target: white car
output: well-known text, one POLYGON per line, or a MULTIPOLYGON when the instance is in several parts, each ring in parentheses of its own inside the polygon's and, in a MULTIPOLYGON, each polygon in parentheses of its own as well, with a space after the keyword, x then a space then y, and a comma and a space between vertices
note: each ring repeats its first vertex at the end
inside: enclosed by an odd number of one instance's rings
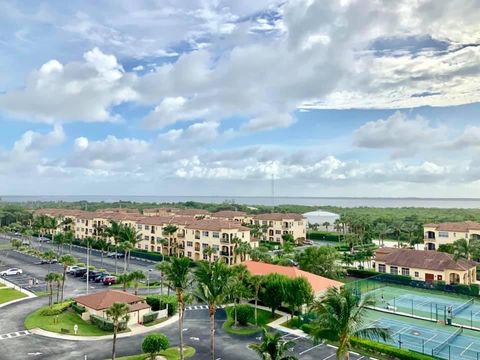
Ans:
POLYGON ((67 266, 66 271, 66 273, 70 274, 74 272, 76 270, 80 268, 81 267, 74 265, 76 266, 67 266))
POLYGON ((0 276, 7 276, 14 275, 18 275, 23 273, 22 269, 16 268, 11 268, 4 271, 0 272, 0 276))

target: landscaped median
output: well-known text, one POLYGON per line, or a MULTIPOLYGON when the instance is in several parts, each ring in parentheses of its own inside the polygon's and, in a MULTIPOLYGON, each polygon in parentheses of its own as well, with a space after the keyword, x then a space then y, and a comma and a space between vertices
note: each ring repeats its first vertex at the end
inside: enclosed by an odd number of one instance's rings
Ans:
POLYGON ((255 308, 248 304, 237 305, 237 323, 235 326, 235 306, 230 306, 226 308, 227 319, 224 323, 223 327, 226 332, 238 335, 249 335, 261 332, 262 328, 266 326, 269 323, 279 318, 281 316, 276 314, 272 317, 271 311, 261 309, 257 309, 257 325, 255 325, 254 309, 255 308))
MULTIPOLYGON (((161 356, 167 360, 176 360, 180 359, 180 354, 177 347, 171 347, 166 350, 158 353, 157 356, 161 356)), ((150 354, 140 354, 136 355, 121 357, 117 357, 116 360, 145 360, 150 359, 150 354)), ((192 347, 184 347, 184 358, 189 358, 195 355, 195 349, 192 347)))
POLYGON ((0 304, 2 304, 19 299, 21 299, 27 297, 27 295, 19 291, 12 288, 8 288, 2 285, 2 287, 0 287, 0 304))

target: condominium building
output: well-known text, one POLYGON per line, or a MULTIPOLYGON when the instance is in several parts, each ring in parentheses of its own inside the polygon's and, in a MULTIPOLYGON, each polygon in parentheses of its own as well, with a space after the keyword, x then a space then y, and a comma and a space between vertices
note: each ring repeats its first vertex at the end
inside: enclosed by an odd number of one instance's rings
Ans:
POLYGON ((262 230, 261 239, 272 242, 283 243, 282 235, 288 234, 292 235, 297 244, 306 239, 308 221, 303 215, 294 213, 266 213, 264 214, 259 214, 254 216, 253 221, 255 225, 259 226, 262 230))
POLYGON ((438 247, 443 244, 451 244, 457 240, 461 239, 465 239, 468 241, 480 238, 480 223, 469 221, 463 222, 453 222, 434 224, 424 224, 424 242, 426 250, 438 250, 438 247))
POLYGON ((254 216, 241 211, 219 211, 211 214, 210 218, 225 219, 239 222, 243 224, 253 224, 253 220, 254 216))
POLYGON ((166 216, 170 215, 185 216, 191 216, 198 219, 210 217, 210 212, 206 210, 200 209, 194 209, 190 208, 186 209, 174 208, 154 208, 150 209, 143 209, 143 215, 148 216, 166 216))

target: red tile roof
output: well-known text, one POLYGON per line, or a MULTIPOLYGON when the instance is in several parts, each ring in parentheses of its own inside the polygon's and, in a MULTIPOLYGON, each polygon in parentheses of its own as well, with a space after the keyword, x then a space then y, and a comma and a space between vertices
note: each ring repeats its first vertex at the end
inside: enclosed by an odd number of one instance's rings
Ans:
POLYGON ((240 224, 240 222, 223 219, 203 219, 201 220, 197 220, 191 223, 186 226, 187 229, 200 230, 219 231, 231 229, 236 229, 242 231, 248 231, 251 229, 240 224))
POLYGON ((115 290, 107 290, 96 293, 77 297, 75 300, 77 303, 95 310, 101 310, 109 308, 113 303, 118 302, 118 303, 135 304, 140 302, 144 302, 144 299, 140 297, 126 292, 115 290))
POLYGON ((461 259, 455 261, 452 255, 447 253, 434 251, 428 251, 408 249, 386 248, 381 248, 376 251, 375 259, 380 262, 384 262, 389 265, 438 271, 451 270, 458 270, 462 271, 469 270, 477 265, 476 261, 461 259))
POLYGON ((236 217, 243 217, 247 216, 247 213, 246 212, 238 211, 230 211, 227 210, 223 211, 219 211, 211 214, 212 217, 216 217, 223 218, 232 219, 236 217))
POLYGON ((480 223, 479 223, 472 221, 466 221, 464 222, 452 222, 433 224, 435 223, 425 224, 424 227, 427 228, 434 228, 438 231, 442 231, 463 232, 467 232, 470 230, 480 230, 480 223))
POLYGON ((245 265, 252 275, 267 275, 272 273, 276 273, 284 275, 290 278, 304 277, 309 281, 315 294, 324 293, 329 287, 335 287, 340 288, 343 284, 343 283, 311 273, 299 269, 295 267, 282 266, 253 261, 246 261, 241 263, 245 265))

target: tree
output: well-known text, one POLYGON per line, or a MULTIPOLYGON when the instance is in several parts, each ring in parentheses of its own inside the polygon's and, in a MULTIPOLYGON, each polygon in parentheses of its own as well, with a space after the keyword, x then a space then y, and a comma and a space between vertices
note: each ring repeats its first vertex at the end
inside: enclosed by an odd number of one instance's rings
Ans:
POLYGON ((124 303, 114 303, 111 307, 106 310, 106 314, 111 320, 113 324, 113 335, 112 356, 112 360, 115 360, 115 355, 117 334, 119 329, 120 323, 122 320, 128 322, 129 317, 128 313, 129 309, 128 305, 124 303))
POLYGON ((130 251, 136 246, 137 242, 141 240, 141 234, 137 231, 135 227, 128 225, 122 225, 120 230, 119 237, 121 244, 123 251, 124 249, 125 259, 124 272, 126 272, 128 268, 129 261, 130 255, 130 251))
POLYGON ((286 276, 275 273, 272 273, 265 276, 260 294, 260 299, 264 305, 270 308, 272 313, 272 318, 274 316, 275 312, 281 305, 285 301, 286 284, 288 280, 286 276))
POLYGON ((77 259, 71 255, 69 254, 65 254, 67 255, 62 255, 59 260, 59 261, 63 266, 62 288, 61 293, 61 298, 62 302, 64 298, 64 290, 66 275, 66 270, 68 266, 72 266, 76 264, 77 263, 77 259))
POLYGON ((49 293, 49 305, 50 307, 53 303, 53 283, 55 280, 55 273, 49 273, 51 272, 47 273, 45 277, 45 281, 47 285, 49 293))
POLYGON ((254 313, 255 325, 258 325, 258 319, 257 315, 258 311, 257 312, 258 307, 258 303, 261 287, 264 281, 264 276, 258 275, 254 275, 249 278, 249 280, 250 284, 253 289, 254 299, 255 304, 254 309, 254 313))
POLYGON ((52 250, 47 250, 49 251, 44 252, 42 257, 48 262, 48 272, 50 272, 51 266, 52 261, 57 258, 57 254, 52 250))
POLYGON ((324 247, 307 247, 304 251, 296 253, 296 259, 299 265, 300 269, 309 272, 322 276, 330 278, 337 278, 341 275, 343 271, 338 263, 339 258, 339 254, 334 247, 322 246, 324 247))
POLYGON ((442 252, 448 253, 450 254, 454 254, 455 252, 455 248, 454 244, 442 244, 438 247, 437 251, 442 252))
POLYGON ((250 348, 256 352, 262 360, 297 360, 297 358, 293 356, 288 355, 284 356, 284 353, 291 349, 295 346, 295 342, 288 340, 283 340, 280 332, 273 333, 269 333, 264 327, 262 333, 262 339, 261 343, 255 343, 250 345, 250 348))
POLYGON ((170 287, 175 291, 179 307, 179 345, 180 359, 183 360, 184 356, 183 351, 184 342, 183 341, 183 325, 186 301, 185 297, 190 288, 192 280, 190 274, 190 259, 183 257, 173 257, 171 261, 162 266, 162 270, 164 273, 170 287))
POLYGON ((230 268, 232 272, 232 276, 226 288, 227 298, 233 302, 234 306, 234 323, 235 327, 238 323, 237 318, 237 306, 243 299, 247 298, 251 295, 251 291, 247 286, 248 270, 245 265, 241 264, 240 265, 236 265, 230 268))
POLYGON ((292 234, 284 234, 282 235, 283 245, 283 249, 285 254, 288 254, 293 252, 294 248, 295 240, 292 234))
POLYGON ((285 301, 289 306, 293 317, 295 311, 300 309, 304 305, 309 305, 313 300, 314 296, 312 288, 310 284, 306 278, 302 277, 297 278, 289 279, 286 284, 285 301))
POLYGON ((100 238, 102 239, 97 240, 95 244, 96 244, 96 248, 98 248, 101 252, 101 265, 103 268, 104 258, 104 253, 107 252, 110 246, 110 245, 104 238, 100 238))
POLYGON ((322 222, 324 223, 322 224, 325 228, 328 233, 328 228, 329 228, 331 224, 327 221, 324 221, 326 222, 322 222))
POLYGON ((140 280, 144 280, 146 278, 145 274, 141 271, 139 270, 135 270, 129 274, 130 279, 133 283, 134 287, 134 293, 136 296, 138 292, 138 288, 140 280))
POLYGON ((166 350, 170 345, 168 337, 163 334, 158 333, 154 333, 146 336, 142 343, 142 352, 149 354, 151 360, 155 360, 156 355, 160 352, 166 350))
POLYGON ((246 260, 247 253, 248 255, 251 249, 252 249, 250 244, 248 242, 244 241, 240 241, 234 250, 234 254, 236 255, 235 260, 236 263, 236 257, 239 256, 240 256, 240 261, 243 262, 246 260))
POLYGON ((212 262, 212 255, 216 253, 217 252, 213 247, 209 246, 207 246, 207 247, 203 249, 203 254, 207 256, 209 262, 212 262))
MULTIPOLYGON (((56 244, 55 239, 56 231, 60 224, 58 221, 59 220, 55 217, 49 217, 49 220, 47 224, 47 229, 51 231, 52 239, 52 243, 56 244)), ((59 251, 60 247, 59 246, 57 251, 59 251)))
POLYGON ((469 241, 465 239, 459 239, 453 242, 453 251, 454 259, 457 260, 460 258, 465 258, 469 260, 473 258, 480 258, 480 241, 476 240, 471 240, 469 241))
POLYGON ((56 284, 56 302, 59 303, 59 300, 60 288, 63 281, 63 277, 62 274, 56 273, 54 273, 54 278, 53 280, 56 284))
POLYGON ((389 233, 389 229, 387 225, 385 223, 381 222, 382 223, 377 223, 374 229, 374 233, 379 239, 379 246, 383 247, 385 238, 389 233))
MULTIPOLYGON (((111 220, 110 222, 110 226, 106 228, 104 232, 106 236, 112 238, 115 246, 115 253, 117 254, 118 250, 119 236, 121 229, 121 224, 118 222, 111 220)), ((118 266, 117 268, 118 258, 116 254, 115 257, 115 273, 118 273, 118 266)))
POLYGON ((231 270, 223 263, 218 260, 212 263, 200 262, 195 272, 195 275, 198 286, 195 296, 208 304, 210 323, 210 350, 211 360, 215 360, 215 315, 216 305, 223 302, 227 295, 226 290, 231 277, 231 270))
POLYGON ((10 242, 13 248, 18 249, 22 246, 22 241, 21 241, 18 239, 11 239, 10 242))
POLYGON ((132 280, 129 273, 124 273, 117 276, 117 282, 122 284, 123 291, 126 292, 128 287, 130 286, 132 280))
MULTIPOLYGON (((162 228, 163 233, 170 237, 177 232, 178 228, 178 227, 172 224, 170 224, 162 228)), ((174 249, 170 249, 170 255, 178 256, 177 255, 177 243, 171 243, 172 239, 170 238, 168 240, 169 244, 173 246, 174 244, 175 248, 174 249)))
POLYGON ((365 316, 366 314, 367 306, 374 306, 375 300, 371 297, 367 296, 363 298, 358 302, 358 297, 351 292, 350 289, 344 287, 339 290, 336 288, 330 288, 327 293, 324 299, 315 301, 311 309, 317 314, 317 318, 311 323, 312 327, 312 334, 315 341, 327 339, 338 343, 337 355, 337 359, 343 359, 348 360, 351 347, 351 338, 357 336, 375 340, 381 339, 386 340, 390 337, 389 330, 372 324, 366 325, 367 320, 365 316))

